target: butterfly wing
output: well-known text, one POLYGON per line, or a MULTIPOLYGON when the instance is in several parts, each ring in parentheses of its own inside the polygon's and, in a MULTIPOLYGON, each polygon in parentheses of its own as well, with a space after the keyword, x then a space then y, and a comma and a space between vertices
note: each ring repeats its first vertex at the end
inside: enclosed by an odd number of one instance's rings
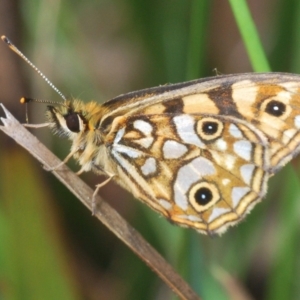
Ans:
POLYGON ((278 171, 300 151, 300 75, 276 73, 267 73, 257 74, 252 73, 212 77, 180 84, 163 86, 119 96, 103 105, 106 111, 99 125, 105 133, 112 161, 116 163, 120 183, 137 197, 174 222, 195 228, 206 233, 224 231, 228 226, 236 223, 265 195, 267 178, 278 171), (207 131, 201 129, 202 124, 207 126, 207 131))
POLYGON ((275 173, 300 152, 300 76, 295 74, 275 73, 250 73, 248 74, 238 74, 212 77, 184 83, 160 87, 128 94, 116 98, 112 102, 116 104, 120 101, 126 104, 108 114, 112 116, 121 112, 125 115, 172 114, 213 114, 223 116, 228 116, 244 120, 248 123, 253 125, 265 135, 269 142, 270 160, 270 172, 275 173))
POLYGON ((157 114, 124 117, 115 122, 114 129, 107 137, 107 144, 112 160, 116 162, 119 182, 134 195, 172 221, 181 225, 192 227, 204 233, 220 233, 243 218, 250 208, 265 195, 268 176, 269 155, 267 148, 268 144, 264 136, 252 126, 248 126, 245 122, 231 117, 222 117, 217 115, 157 114))
POLYGON ((286 75, 270 82, 266 80, 260 82, 256 82, 245 80, 232 85, 232 97, 241 115, 250 123, 256 126, 267 138, 269 142, 270 156, 270 172, 275 173, 278 171, 295 156, 299 153, 300 149, 300 76, 295 76, 291 79, 289 75, 286 75))

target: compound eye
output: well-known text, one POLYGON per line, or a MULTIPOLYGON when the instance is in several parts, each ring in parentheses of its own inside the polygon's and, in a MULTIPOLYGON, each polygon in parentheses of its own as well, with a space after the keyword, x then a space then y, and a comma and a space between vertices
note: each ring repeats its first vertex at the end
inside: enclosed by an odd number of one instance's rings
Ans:
POLYGON ((67 126, 70 131, 78 133, 82 128, 82 121, 77 113, 71 113, 65 116, 64 116, 66 123, 67 126))

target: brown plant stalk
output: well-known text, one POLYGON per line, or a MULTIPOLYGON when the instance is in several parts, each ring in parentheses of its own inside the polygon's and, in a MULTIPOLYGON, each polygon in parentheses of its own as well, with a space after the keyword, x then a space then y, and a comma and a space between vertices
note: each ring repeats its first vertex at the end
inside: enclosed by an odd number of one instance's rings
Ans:
MULTIPOLYGON (((149 266, 171 289, 176 294, 182 299, 192 300, 196 299, 200 300, 200 298, 191 288, 152 246, 148 244, 140 234, 132 227, 110 206, 97 195, 97 207, 95 216, 100 221, 149 266)), ((1 106, 5 113, 6 118, 0 118, 4 125, 0 127, 2 131, 13 139, 24 148, 41 163, 48 169, 59 164, 60 160, 21 124, 17 121, 11 113, 0 103, 1 106)), ((90 211, 92 211, 92 198, 93 190, 65 165, 64 165, 52 171, 52 173, 82 202, 90 211)))

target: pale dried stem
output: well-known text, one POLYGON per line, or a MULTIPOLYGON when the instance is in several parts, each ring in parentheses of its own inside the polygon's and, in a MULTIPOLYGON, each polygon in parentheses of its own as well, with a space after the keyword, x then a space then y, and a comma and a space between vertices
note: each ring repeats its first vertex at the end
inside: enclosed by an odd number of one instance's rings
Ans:
MULTIPOLYGON (((103 200, 97 195, 97 207, 95 216, 151 268, 181 299, 200 299, 190 287, 175 271, 155 249, 149 245, 137 231, 132 227, 112 208, 103 200)), ((5 126, 0 126, 0 129, 23 147, 47 168, 51 168, 60 164, 60 160, 49 150, 33 135, 22 125, 18 122, 4 106, 0 104, 6 114, 6 118, 0 118, 5 126)), ((63 165, 58 169, 51 171, 90 211, 92 211, 92 204, 93 190, 65 165, 63 165)))

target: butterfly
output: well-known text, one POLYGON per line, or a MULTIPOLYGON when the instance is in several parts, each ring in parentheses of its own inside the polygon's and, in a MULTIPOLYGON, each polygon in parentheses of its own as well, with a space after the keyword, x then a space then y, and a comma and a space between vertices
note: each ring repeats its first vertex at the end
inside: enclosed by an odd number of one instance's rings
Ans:
POLYGON ((193 228, 204 234, 222 233, 230 226, 239 222, 265 196, 269 177, 276 173, 300 151, 300 76, 291 74, 267 73, 265 74, 241 74, 211 77, 193 81, 147 89, 122 95, 102 104, 91 102, 86 104, 78 100, 72 100, 58 106, 49 106, 47 116, 54 131, 66 136, 72 141, 71 153, 81 166, 80 172, 92 170, 112 178, 136 197, 174 223, 193 228))
MULTIPOLYGON (((182 83, 166 85, 121 95, 102 104, 95 102, 85 103, 77 99, 66 100, 61 103, 48 106, 46 115, 51 127, 56 133, 68 137, 72 143, 71 150, 64 163, 71 157, 75 158, 81 167, 79 173, 90 171, 108 176, 108 181, 112 179, 140 200, 175 224, 195 229, 204 234, 221 234, 229 227, 241 221, 266 194, 268 180, 300 152, 300 75, 277 73, 250 73, 210 77, 182 83)), ((96 193, 103 184, 97 186, 96 193)))

